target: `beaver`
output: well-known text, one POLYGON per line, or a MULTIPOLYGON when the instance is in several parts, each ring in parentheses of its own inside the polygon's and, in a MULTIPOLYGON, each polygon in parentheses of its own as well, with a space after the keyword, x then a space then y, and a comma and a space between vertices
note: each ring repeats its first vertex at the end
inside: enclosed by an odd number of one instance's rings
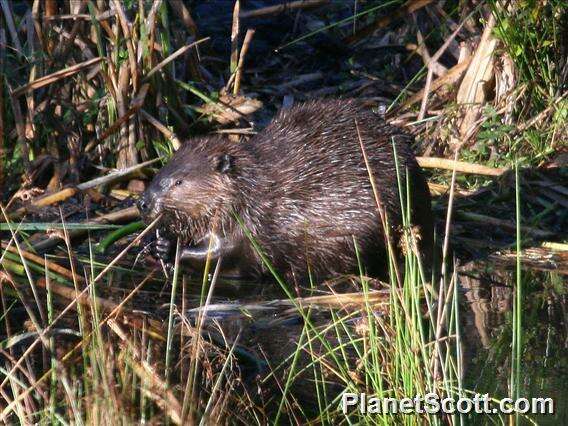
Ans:
POLYGON ((433 227, 430 196, 427 184, 411 148, 412 136, 392 125, 357 100, 315 100, 281 110, 267 127, 248 141, 233 143, 219 136, 209 136, 188 140, 156 175, 137 203, 146 224, 161 215, 157 251, 160 257, 171 260, 177 237, 181 242, 180 260, 194 267, 202 267, 207 258, 214 260, 222 258, 221 270, 242 276, 259 277, 270 271, 291 280, 324 279, 338 274, 363 272, 370 276, 384 277, 387 270, 387 242, 383 225, 385 218, 396 257, 401 257, 400 243, 406 194, 410 193, 410 223, 418 236, 418 245, 427 260, 432 249, 433 227))

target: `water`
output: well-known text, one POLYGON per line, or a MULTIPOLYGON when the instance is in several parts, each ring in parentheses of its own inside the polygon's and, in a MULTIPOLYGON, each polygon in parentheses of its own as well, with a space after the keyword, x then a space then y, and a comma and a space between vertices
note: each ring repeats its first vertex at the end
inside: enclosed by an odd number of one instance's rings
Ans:
MULTIPOLYGON (((555 416, 534 416, 538 424, 568 424, 568 322, 566 276, 551 272, 541 272, 523 271, 523 282, 524 288, 522 346, 521 397, 552 397, 555 404, 555 416)), ((504 271, 488 271, 481 265, 471 265, 465 268, 461 275, 462 327, 465 350, 466 369, 465 388, 481 393, 504 397, 509 395, 508 387, 511 361, 512 317, 514 274, 504 271)))
MULTIPOLYGON (((512 314, 515 277, 514 273, 503 269, 496 270, 483 262, 472 262, 459 268, 459 288, 458 293, 464 372, 463 387, 470 391, 500 399, 510 395, 509 387, 511 370, 512 314)), ((538 424, 568 424, 568 406, 566 396, 568 392, 568 315, 566 277, 558 273, 523 270, 522 366, 520 396, 524 398, 542 397, 554 399, 555 415, 531 416, 538 424)), ((232 339, 239 335, 242 350, 240 358, 242 372, 251 380, 267 368, 265 358, 277 366, 293 355, 305 323, 275 282, 253 283, 237 280, 229 281, 219 280, 211 306, 207 312, 207 323, 211 330, 221 326, 225 338, 232 339), (264 354, 260 355, 256 347, 262 347, 264 354)), ((187 317, 195 319, 201 296, 201 282, 185 280, 185 305, 187 317)), ((170 287, 166 284, 163 293, 164 301, 161 312, 156 311, 155 297, 151 298, 154 315, 165 316, 170 287)), ((325 308, 311 318, 320 326, 333 320, 325 308)), ((305 400, 312 397, 303 384, 295 390, 305 400)), ((490 418, 477 416, 467 420, 485 424, 490 418)), ((218 335, 212 339, 218 344, 222 340, 218 335)), ((357 327, 355 318, 349 326, 357 327)), ((529 422, 525 419, 521 419, 522 424, 529 422)), ((330 341, 337 340, 333 335, 330 341)), ((492 418, 499 423, 498 417, 492 418)))

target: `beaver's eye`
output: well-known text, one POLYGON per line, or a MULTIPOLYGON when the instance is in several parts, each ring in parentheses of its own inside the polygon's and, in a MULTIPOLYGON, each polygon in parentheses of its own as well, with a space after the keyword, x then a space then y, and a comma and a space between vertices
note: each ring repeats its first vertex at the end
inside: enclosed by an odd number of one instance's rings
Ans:
POLYGON ((183 183, 181 179, 179 179, 175 181, 174 186, 179 186, 183 184, 181 183, 183 183))

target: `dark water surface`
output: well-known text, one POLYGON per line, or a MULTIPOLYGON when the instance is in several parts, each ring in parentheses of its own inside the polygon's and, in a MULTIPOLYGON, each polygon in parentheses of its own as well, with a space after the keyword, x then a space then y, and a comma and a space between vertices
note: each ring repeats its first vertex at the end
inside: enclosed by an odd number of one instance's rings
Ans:
MULTIPOLYGON (((538 424, 568 424, 568 291, 566 276, 552 272, 541 272, 523 271, 522 341, 521 382, 520 398, 549 397, 554 398, 555 416, 532 416, 538 424)), ((504 397, 509 395, 512 330, 512 314, 515 278, 513 273, 501 271, 487 271, 478 266, 470 266, 461 273, 460 288, 463 339, 465 343, 465 361, 466 369, 465 388, 481 393, 504 397)))
MULTIPOLYGON (((494 398, 499 399, 510 396, 512 321, 515 275, 512 271, 492 270, 482 263, 472 263, 460 268, 458 293, 464 372, 463 384, 465 389, 481 394, 487 393, 494 398)), ((568 424, 568 294, 566 276, 553 272, 537 272, 523 270, 523 277, 521 397, 528 398, 536 397, 553 398, 555 410, 554 416, 529 416, 539 424, 568 424)), ((276 364, 292 354, 305 323, 290 304, 286 304, 287 297, 275 282, 255 283, 222 279, 217 283, 207 316, 209 322, 222 325, 224 333, 231 337, 241 333, 245 345, 261 345, 276 364)), ((184 309, 190 318, 196 318, 201 296, 201 281, 186 281, 178 289, 178 294, 185 293, 184 309)), ((468 421, 483 424, 493 421, 500 425, 500 417, 468 417, 468 421)), ((167 312, 167 298, 172 287, 164 283, 162 314, 167 312)), ((149 311, 156 315, 156 297, 150 296, 149 311)), ((253 376, 263 367, 247 365, 253 376)), ((322 314, 315 320, 324 323, 331 318, 322 314)), ((521 424, 530 423, 525 419, 521 419, 521 424)))

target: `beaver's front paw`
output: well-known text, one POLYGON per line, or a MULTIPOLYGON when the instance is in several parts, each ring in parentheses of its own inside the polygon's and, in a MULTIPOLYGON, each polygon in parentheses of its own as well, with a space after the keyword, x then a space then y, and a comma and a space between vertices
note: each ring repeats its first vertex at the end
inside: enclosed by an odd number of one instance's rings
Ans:
POLYGON ((154 256, 162 261, 167 264, 171 263, 173 260, 173 249, 174 245, 171 240, 162 235, 157 230, 156 235, 156 239, 155 243, 153 247, 153 252, 154 256))

